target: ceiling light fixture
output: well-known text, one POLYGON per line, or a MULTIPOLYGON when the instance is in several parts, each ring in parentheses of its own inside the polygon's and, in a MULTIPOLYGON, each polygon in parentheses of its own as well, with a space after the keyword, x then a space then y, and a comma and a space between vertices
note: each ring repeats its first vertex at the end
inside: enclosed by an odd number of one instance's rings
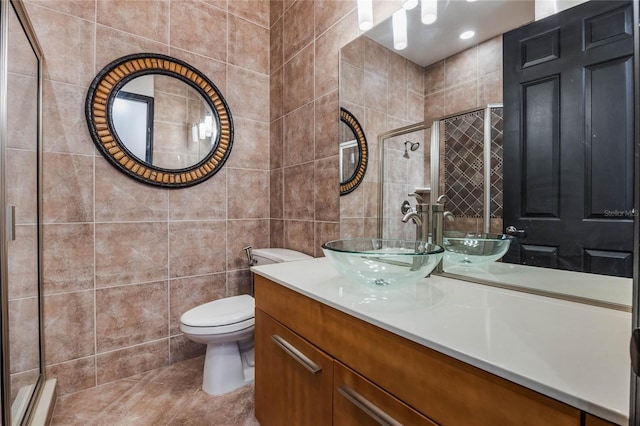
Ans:
POLYGON ((475 32, 473 31, 466 31, 462 33, 461 33, 459 37, 464 40, 472 38, 475 34, 475 32))
POLYGON ((358 16, 359 28, 363 31, 367 31, 373 27, 373 9, 372 0, 357 0, 358 16))
POLYGON ((418 4, 418 0, 403 0, 402 3, 402 5, 403 9, 408 10, 414 9, 418 4))
POLYGON ((407 33, 407 15, 405 9, 400 9, 393 14, 392 19, 393 36, 394 50, 402 50, 406 48, 408 44, 407 33))
POLYGON ((421 0, 421 20, 423 24, 428 25, 434 23, 437 19, 437 0, 421 0))

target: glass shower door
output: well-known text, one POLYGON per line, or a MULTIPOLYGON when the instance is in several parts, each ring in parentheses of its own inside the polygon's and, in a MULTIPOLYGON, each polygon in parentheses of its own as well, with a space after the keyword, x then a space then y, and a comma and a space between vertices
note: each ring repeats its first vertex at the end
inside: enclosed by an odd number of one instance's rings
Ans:
POLYGON ((5 158, 3 170, 4 174, 6 215, 8 221, 6 254, 7 262, 5 282, 3 289, 7 306, 5 317, 9 325, 3 328, 8 334, 3 350, 5 357, 8 340, 9 358, 9 367, 4 370, 8 376, 10 387, 5 386, 4 409, 11 412, 11 424, 20 424, 27 414, 39 382, 43 376, 41 353, 39 265, 39 242, 40 238, 39 219, 39 140, 40 136, 39 121, 39 86, 40 82, 39 59, 21 22, 22 4, 3 1, 3 22, 7 28, 2 30, 7 42, 6 71, 6 134, 4 149, 5 158))

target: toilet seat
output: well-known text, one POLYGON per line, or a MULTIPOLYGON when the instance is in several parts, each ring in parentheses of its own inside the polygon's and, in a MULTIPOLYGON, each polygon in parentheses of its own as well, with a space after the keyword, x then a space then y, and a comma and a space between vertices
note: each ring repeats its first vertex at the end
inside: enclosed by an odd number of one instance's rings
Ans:
POLYGON ((255 299, 247 294, 215 300, 196 307, 184 313, 181 317, 181 331, 187 333, 199 335, 210 334, 220 334, 229 333, 245 329, 251 327, 255 324, 255 299))

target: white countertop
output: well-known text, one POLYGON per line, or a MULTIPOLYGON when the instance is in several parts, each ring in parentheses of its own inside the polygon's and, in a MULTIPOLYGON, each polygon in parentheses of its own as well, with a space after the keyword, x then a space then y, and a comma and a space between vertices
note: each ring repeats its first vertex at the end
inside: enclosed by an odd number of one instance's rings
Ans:
POLYGON ((493 287, 437 276, 424 279, 414 285, 387 291, 354 283, 339 275, 326 258, 252 267, 253 272, 318 301, 418 343, 612 422, 624 425, 628 424, 630 376, 629 342, 632 322, 630 313, 493 287))

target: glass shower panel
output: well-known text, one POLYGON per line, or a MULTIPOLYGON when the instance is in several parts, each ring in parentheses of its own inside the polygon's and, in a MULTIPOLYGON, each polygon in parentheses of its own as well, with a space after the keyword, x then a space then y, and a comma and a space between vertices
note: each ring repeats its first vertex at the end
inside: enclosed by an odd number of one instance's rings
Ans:
POLYGON ((38 113, 38 60, 13 7, 9 7, 8 43, 7 110, 8 117, 6 155, 6 202, 10 212, 14 210, 15 236, 9 238, 7 254, 8 262, 8 295, 11 404, 12 424, 20 424, 41 374, 39 316, 39 273, 38 160, 38 113))

